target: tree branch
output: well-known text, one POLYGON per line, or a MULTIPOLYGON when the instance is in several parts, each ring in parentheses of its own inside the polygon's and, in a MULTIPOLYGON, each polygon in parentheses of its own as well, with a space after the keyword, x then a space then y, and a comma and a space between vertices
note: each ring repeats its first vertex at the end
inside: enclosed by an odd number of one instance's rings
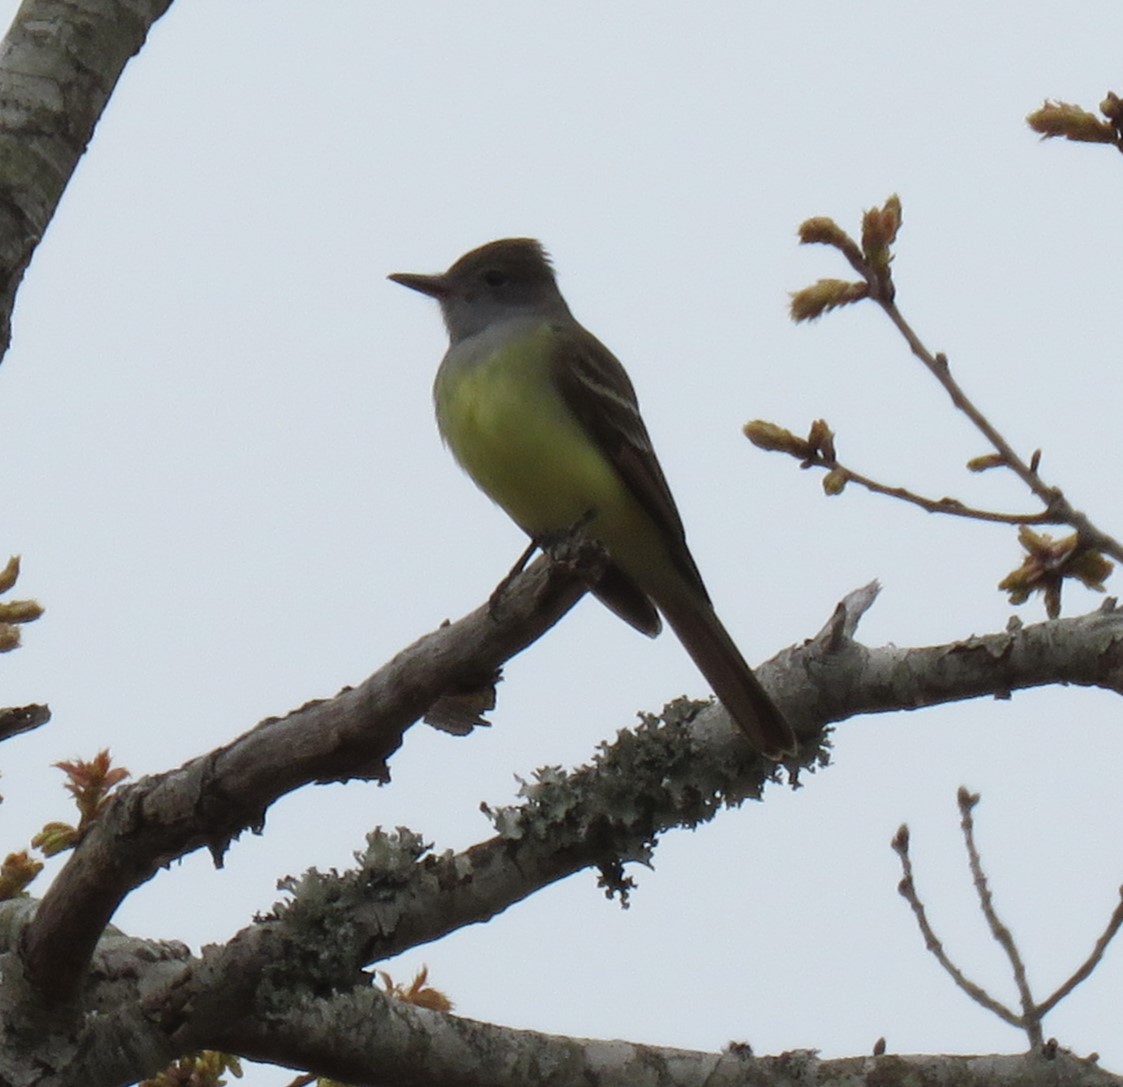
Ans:
POLYGON ((0 741, 40 727, 50 720, 51 714, 48 706, 41 704, 31 704, 18 707, 0 707, 0 741))
POLYGON ((603 561, 585 551, 569 563, 541 560, 512 582, 503 598, 500 622, 487 606, 420 639, 355 688, 346 688, 332 699, 311 702, 281 719, 267 719, 238 739, 174 771, 143 779, 121 790, 52 884, 24 938, 23 955, 29 978, 44 996, 55 1001, 73 991, 104 927, 125 895, 171 860, 206 845, 219 863, 227 844, 245 828, 261 829, 269 803, 304 784, 361 778, 386 779, 386 761, 400 745, 403 734, 440 695, 491 681, 499 665, 541 636, 583 595, 591 563, 603 561))
POLYGON ((345 1081, 411 1087, 562 1087, 631 1087, 638 1082, 669 1083, 684 1087, 742 1087, 746 1084, 852 1085, 863 1081, 888 1086, 928 1082, 950 1082, 969 1087, 1087 1085, 1119 1087, 1120 1079, 1097 1067, 1094 1062, 1059 1052, 1051 1057, 1041 1051, 1016 1056, 919 1056, 901 1055, 823 1060, 812 1050, 796 1050, 772 1057, 755 1057, 747 1044, 732 1044, 719 1054, 614 1041, 573 1038, 507 1028, 409 1006, 370 990, 330 1000, 331 1031, 326 1030, 322 1011, 305 1003, 267 1021, 239 1025, 227 1036, 227 1045, 255 1057, 319 1071, 345 1081))
MULTIPOLYGON (((609 892, 628 894, 624 863, 649 859, 659 833, 671 826, 697 826, 725 806, 759 794, 777 768, 748 749, 719 707, 682 702, 669 707, 667 721, 624 732, 588 766, 569 773, 551 770, 525 786, 522 804, 492 812, 498 835, 459 854, 430 855, 417 835, 371 835, 360 868, 342 875, 311 873, 291 885, 292 898, 274 913, 148 990, 144 1015, 175 1050, 222 1047, 226 1031, 249 1014, 251 1032, 262 1030, 286 995, 360 991, 368 985, 363 966, 493 916, 550 882, 583 868, 598 866, 609 892)), ((541 561, 512 583, 498 623, 486 608, 417 642, 360 687, 263 724, 232 744, 169 774, 132 785, 93 829, 48 892, 21 943, 31 979, 50 994, 71 992, 85 965, 73 950, 96 938, 120 896, 174 855, 207 843, 219 853, 237 828, 260 823, 269 800, 305 781, 380 772, 404 731, 438 692, 489 671, 548 622, 539 612, 539 591, 555 598, 549 613, 556 618, 582 591, 572 577, 541 561)), ((817 729, 860 712, 886 711, 1054 683, 1076 683, 1118 690, 1123 686, 1123 613, 1110 602, 1095 613, 934 647, 869 649, 853 641, 857 621, 876 596, 874 585, 847 596, 817 636, 762 666, 758 673, 805 739, 804 763, 824 759, 817 729)))
MULTIPOLYGON (((264 1012, 243 1008, 213 1032, 210 1046, 256 1060, 303 1069, 344 1081, 398 1087, 521 1087, 532 1082, 537 1087, 632 1087, 640 1069, 647 1080, 685 1087, 783 1083, 846 1087, 863 1081, 887 1087, 932 1081, 1017 1087, 1121 1087, 1123 1079, 1097 1067, 1095 1056, 1080 1059, 1052 1044, 1016 1055, 948 1056, 885 1054, 822 1061, 814 1050, 794 1050, 775 1056, 755 1056, 749 1043, 732 1041, 720 1053, 561 1036, 510 1028, 420 1008, 391 998, 374 986, 312 999, 305 990, 273 993, 274 1004, 264 1012)), ((186 949, 123 937, 108 941, 119 946, 97 958, 93 979, 100 991, 90 995, 91 1009, 74 1039, 56 1037, 35 1067, 38 1087, 69 1087, 76 1084, 131 1082, 154 1074, 181 1050, 186 1038, 167 1039, 145 996, 155 979, 165 978, 186 949)), ((0 1049, 0 1072, 7 1072, 5 1053, 0 1049)))
MULTIPOLYGON (((1039 450, 1026 462, 952 377, 946 355, 929 350, 896 305, 896 288, 892 274, 892 248, 902 223, 901 202, 895 194, 880 208, 869 208, 863 215, 861 246, 828 217, 812 217, 801 224, 799 233, 801 244, 825 244, 838 250, 864 281, 856 284, 828 278, 792 294, 790 309, 793 321, 812 320, 833 309, 870 299, 884 311, 913 353, 942 386, 956 408, 965 414, 996 451, 996 462, 1012 470, 1044 505, 1041 523, 1063 523, 1074 527, 1082 549, 1106 553, 1123 563, 1123 544, 1098 528, 1084 513, 1073 508, 1060 488, 1047 484, 1038 472, 1039 450)), ((758 446, 800 455, 799 446, 807 447, 807 456, 834 468, 833 436, 822 423, 820 437, 826 442, 828 456, 817 442, 804 442, 777 426, 759 421, 748 425, 746 433, 758 446)), ((967 516, 961 503, 946 507, 903 490, 878 486, 870 488, 919 505, 931 511, 967 516)), ((1111 94, 1101 107, 1117 124, 1120 112, 1119 99, 1111 94)), ((978 519, 1030 524, 1035 521, 981 512, 978 519)), ((848 471, 838 465, 838 480, 827 478, 838 494, 848 471)), ((870 479, 849 475, 869 488, 870 479)))
MULTIPOLYGON (((219 860, 230 839, 247 827, 259 828, 271 801, 308 782, 385 776, 385 761, 400 744, 402 734, 441 693, 475 684, 549 627, 580 596, 584 583, 550 563, 540 562, 513 582, 498 622, 487 607, 419 641, 362 684, 327 701, 311 703, 283 719, 266 721, 239 739, 171 773, 143 780, 123 790, 82 842, 45 897, 22 949, 30 978, 45 995, 54 999, 72 990, 104 926, 126 893, 172 859, 206 844, 219 860)), ((1053 683, 1071 683, 1123 690, 1123 614, 1110 605, 1089 616, 1046 623, 940 647, 868 649, 853 641, 844 601, 842 620, 836 615, 815 640, 782 653, 758 672, 807 744, 804 762, 818 759, 817 735, 825 725, 862 713, 891 711, 1053 683)), ((666 822, 634 825, 607 843, 595 835, 582 844, 534 841, 544 851, 537 865, 520 856, 521 876, 490 905, 467 895, 464 915, 443 899, 429 923, 425 911, 411 905, 409 947, 496 911, 567 872, 610 858, 635 859, 655 832, 701 816, 665 811, 666 822)), ((722 712, 690 724, 689 744, 713 747, 728 768, 704 794, 735 802, 759 792, 772 764, 742 757, 722 712)), ((637 788, 635 774, 628 772, 629 791, 637 788)))
MULTIPOLYGON (((409 1087, 521 1087, 529 1082, 546 1087, 627 1087, 635 1082, 638 1067, 651 1079, 687 1087, 799 1082, 827 1087, 873 1081, 886 1087, 931 1080, 1016 1087, 1120 1087, 1123 1080, 1098 1067, 1094 1056, 1082 1060, 1051 1044, 1024 1054, 975 1056, 881 1055, 823 1060, 812 1050, 794 1050, 772 1057, 756 1057, 746 1042, 732 1042, 719 1053, 558 1036, 494 1025, 412 1006, 367 986, 315 999, 303 988, 273 992, 273 1005, 264 1011, 244 1007, 213 1031, 212 1046, 253 1059, 305 1069, 346 1081, 409 1087)), ((57 1019, 36 1033, 35 1053, 26 1053, 28 1016, 0 1019, 0 1036, 23 1029, 19 1047, 0 1046, 0 1072, 7 1082, 31 1082, 24 1073, 33 1066, 38 1087, 72 1087, 77 1084, 130 1082, 154 1074, 179 1052, 186 1037, 169 1038, 153 1008, 153 998, 189 955, 183 946, 114 935, 103 938, 75 1021, 80 1027, 73 1035, 61 1029, 57 1019)), ((26 902, 0 904, 0 951, 12 946, 7 934, 29 913, 26 902)), ((4 971, 4 1001, 7 1008, 17 971, 4 971)))
POLYGON ((892 298, 876 297, 878 303, 905 340, 914 356, 918 358, 944 388, 955 407, 964 413, 991 444, 1005 463, 1042 502, 1054 523, 1065 523, 1075 528, 1085 546, 1111 555, 1118 561, 1123 562, 1123 545, 1093 524, 1088 517, 1071 505, 1060 488, 1045 483, 1035 465, 1024 461, 1005 438, 966 394, 952 375, 945 354, 931 354, 905 319, 892 298))
POLYGON ((80 5, 68 0, 24 0, 0 48, 0 159, 5 165, 0 174, 0 359, 9 347, 15 296, 25 270, 54 213, 127 61, 141 49, 151 25, 168 9, 172 0, 85 0, 80 5))
MULTIPOLYGON (((698 826, 724 807, 761 794, 775 767, 748 751, 720 708, 682 702, 670 706, 663 724, 649 722, 603 749, 592 764, 569 773, 549 770, 524 787, 522 804, 491 813, 499 835, 458 854, 429 855, 420 837, 401 830, 397 835, 371 834, 359 867, 343 874, 310 872, 288 887, 293 897, 270 917, 246 928, 224 947, 211 949, 166 993, 154 997, 154 1010, 171 1033, 181 1032, 180 1048, 222 1048, 224 1031, 251 1008, 270 1009, 287 992, 340 992, 366 985, 362 968, 470 924, 485 921, 550 883, 582 868, 599 867, 608 891, 627 895, 626 861, 649 861, 658 835, 671 826, 698 826)), ((1105 661, 1115 675, 1104 685, 1116 690, 1123 631, 1123 612, 1107 611, 929 649, 864 649, 851 641, 856 617, 872 603, 872 586, 847 597, 815 640, 759 670, 772 693, 787 688, 792 676, 821 675, 835 693, 817 692, 820 709, 834 702, 837 721, 860 706, 867 710, 899 708, 902 697, 917 706, 977 694, 1000 695, 1046 682, 1083 682, 1105 661), (961 690, 948 689, 949 670, 961 690)), ((786 713, 799 702, 795 696, 780 700, 786 713)))

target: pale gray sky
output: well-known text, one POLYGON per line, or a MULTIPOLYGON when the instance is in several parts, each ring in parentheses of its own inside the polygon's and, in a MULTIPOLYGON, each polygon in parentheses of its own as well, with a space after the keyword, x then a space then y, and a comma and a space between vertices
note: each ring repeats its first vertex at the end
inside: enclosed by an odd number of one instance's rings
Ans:
MULTIPOLYGON (((524 544, 518 532, 458 471, 436 437, 428 390, 445 341, 435 306, 385 281, 391 270, 439 271, 466 249, 502 235, 534 234, 552 251, 571 307, 627 364, 718 609, 753 661, 815 633, 841 595, 877 576, 885 591, 859 632, 869 643, 927 644, 1003 628, 1012 610, 994 585, 1019 559, 1012 530, 936 519, 854 491, 831 501, 794 462, 752 450, 738 428, 756 416, 799 428, 825 415, 849 464, 889 481, 1002 507, 1033 508, 1012 481, 961 470, 984 447, 871 306, 796 328, 786 318, 787 291, 848 269, 828 250, 796 246, 797 223, 823 213, 856 230, 861 211, 898 191, 905 207, 896 271, 903 310, 1020 449, 1044 448, 1043 470, 1111 532, 1123 522, 1111 461, 1118 408, 1119 157, 1108 149, 1039 143, 1022 121, 1048 95, 1093 106, 1119 83, 1120 6, 1089 3, 1062 20, 1053 4, 513 4, 223 3, 176 4, 126 74, 24 282, 0 385, 5 420, 0 551, 24 554, 22 589, 49 609, 5 666, 3 701, 49 700, 55 722, 4 747, 4 849, 19 848, 45 820, 69 814, 54 761, 109 747, 136 775, 166 769, 231 738, 263 718, 358 681, 410 640, 483 602, 524 544)), ((605 901, 587 873, 391 966, 405 976, 424 961, 463 1015, 537 1029, 708 1048, 745 1038, 760 1052, 811 1046, 830 1056, 867 1052, 880 1034, 894 1051, 1016 1051, 1024 1039, 961 997, 925 952, 903 900, 889 840, 901 820, 911 823, 919 881, 946 946, 969 973, 1013 1001, 1008 973, 976 912, 957 829, 956 786, 983 791, 978 830, 997 897, 1042 996, 1083 958, 1114 905, 1123 873, 1118 700, 1079 690, 1058 690, 844 724, 833 768, 697 831, 667 837, 626 913, 605 901)), ((224 939, 274 900, 278 875, 347 864, 370 826, 404 824, 453 849, 490 835, 478 803, 503 804, 537 765, 583 762, 599 741, 680 692, 703 697, 704 684, 673 637, 647 642, 590 600, 508 668, 492 730, 462 742, 417 727, 392 765, 394 784, 307 789, 271 810, 265 836, 235 843, 220 873, 199 853, 135 893, 116 919, 129 932, 199 943, 224 939)), ((1123 953, 1117 951, 1048 1021, 1048 1033, 1123 1070, 1117 1020, 1123 953)), ((1099 603, 1073 592, 1071 614, 1099 603)))

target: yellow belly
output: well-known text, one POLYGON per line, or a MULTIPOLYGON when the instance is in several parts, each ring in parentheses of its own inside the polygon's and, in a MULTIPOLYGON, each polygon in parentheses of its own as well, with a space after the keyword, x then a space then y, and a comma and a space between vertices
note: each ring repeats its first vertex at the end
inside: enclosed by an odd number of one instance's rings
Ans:
POLYGON ((443 368, 434 389, 440 431, 456 458, 476 483, 532 537, 565 530, 588 516, 588 534, 602 542, 617 564, 642 582, 667 561, 657 530, 611 464, 571 414, 553 384, 549 372, 551 330, 545 324, 508 344, 464 365, 443 368))

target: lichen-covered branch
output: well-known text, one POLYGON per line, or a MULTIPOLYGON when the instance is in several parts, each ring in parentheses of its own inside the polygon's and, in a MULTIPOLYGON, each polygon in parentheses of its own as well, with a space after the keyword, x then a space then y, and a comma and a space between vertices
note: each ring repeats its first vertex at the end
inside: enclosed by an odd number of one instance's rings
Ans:
MULTIPOLYGON (((190 976, 199 963, 181 946, 112 935, 104 939, 95 959, 89 986, 68 1030, 61 1030, 58 1016, 39 1034, 41 1048, 31 1076, 13 1047, 0 1046, 0 1072, 6 1083, 43 1087, 127 1083, 151 1075, 187 1049, 205 1046, 354 1083, 393 1083, 398 1087, 501 1087, 531 1083, 548 1087, 628 1087, 638 1081, 672 1083, 680 1087, 788 1083, 848 1087, 854 1084, 903 1085, 929 1080, 970 1085, 1120 1087, 1123 1080, 1099 1068, 1094 1057, 1080 1059, 1051 1042, 1022 1055, 934 1056, 891 1053, 825 1060, 809 1049, 768 1056, 754 1054, 750 1039, 734 1039, 719 1053, 569 1037, 515 1029, 431 1011, 391 998, 364 979, 346 990, 316 995, 301 986, 271 992, 269 1002, 242 1006, 219 1022, 193 1008, 178 1020, 160 1012, 178 974, 190 976), (209 1026, 202 1034, 192 1028, 202 1020, 209 1026)), ((10 954, 11 934, 29 913, 25 903, 0 904, 0 963, 10 954)), ((13 978, 7 970, 0 1000, 12 990, 13 978)), ((5 1016, 0 1032, 17 1024, 5 1016)))
POLYGON ((815 1087, 850 1087, 865 1083, 881 1087, 936 1082, 984 1087, 1118 1087, 1123 1080, 1099 1068, 1093 1059, 1080 1059, 1052 1045, 1019 1055, 935 1056, 893 1054, 825 1060, 812 1050, 796 1050, 773 1056, 756 1056, 748 1042, 737 1040, 716 1053, 605 1040, 567 1037, 510 1028, 430 1011, 392 999, 369 987, 315 1001, 296 999, 269 1014, 232 1019, 220 1033, 223 1048, 257 1059, 315 1071, 343 1082, 392 1084, 399 1087, 631 1087, 638 1083, 664 1083, 684 1087, 712 1087, 798 1083, 815 1087))
POLYGON ((499 666, 550 628, 584 594, 587 555, 577 555, 575 566, 542 560, 509 584, 498 620, 489 605, 418 640, 358 686, 344 689, 333 698, 309 703, 282 718, 265 720, 240 738, 173 771, 147 778, 121 790, 80 844, 47 893, 24 942, 24 960, 32 982, 49 1000, 66 996, 78 982, 100 934, 125 895, 174 858, 204 846, 219 860, 229 841, 247 828, 261 828, 269 804, 294 789, 313 782, 386 777, 386 761, 401 743, 402 735, 440 695, 489 681, 499 666))
MULTIPOLYGON (((291 900, 232 939, 146 988, 144 1021, 174 1051, 227 1046, 237 1023, 247 1020, 252 1037, 291 999, 320 1001, 322 994, 366 991, 368 964, 493 916, 554 880, 583 868, 597 868, 609 892, 627 895, 626 861, 648 859, 659 835, 670 826, 696 826, 725 806, 758 796, 777 768, 749 750, 718 706, 672 705, 665 721, 623 732, 588 767, 542 774, 525 787, 522 803, 492 813, 497 835, 459 854, 430 855, 417 835, 372 835, 359 868, 341 875, 310 873, 290 886, 291 900)), ((39 991, 71 993, 114 906, 129 889, 173 856, 208 844, 219 854, 238 828, 260 824, 269 800, 305 781, 380 773, 405 730, 439 691, 489 671, 542 624, 543 592, 557 614, 581 592, 570 571, 552 574, 556 564, 541 562, 511 583, 498 618, 488 607, 423 639, 358 687, 259 726, 235 742, 174 772, 129 786, 80 844, 24 932, 23 958, 39 991)), ((761 667, 759 674, 802 735, 805 764, 823 760, 822 728, 859 713, 887 711, 1056 683, 1122 688, 1123 613, 1112 602, 1095 613, 928 648, 864 647, 855 638, 858 621, 877 594, 869 585, 843 600, 818 635, 761 667)), ((108 1030, 106 1021, 87 1017, 85 1030, 108 1030)), ((332 1015, 327 1004, 318 1011, 329 1030, 332 1015)))
MULTIPOLYGON (((513 583, 498 617, 487 607, 422 639, 360 685, 276 720, 267 720, 237 740, 177 770, 128 786, 84 839, 47 894, 23 947, 29 976, 49 996, 68 993, 77 982, 100 933, 125 894, 173 858, 207 845, 219 859, 229 840, 244 829, 260 827, 269 803, 295 788, 314 781, 381 776, 404 732, 440 694, 472 685, 548 628, 581 595, 581 580, 542 561, 513 583)), ((819 636, 764 665, 758 672, 806 744, 801 758, 807 765, 819 760, 822 728, 857 714, 898 710, 1060 682, 1123 690, 1123 613, 1110 606, 1091 615, 925 648, 865 647, 851 637, 856 617, 873 599, 868 592, 859 603, 845 601, 819 636)), ((576 867, 612 864, 641 856, 644 842, 668 826, 701 822, 701 812, 680 813, 671 806, 664 823, 654 816, 650 825, 629 827, 622 837, 604 836, 604 821, 593 822, 601 833, 578 845, 542 840, 542 865, 522 861, 523 883, 482 908, 477 897, 468 896, 467 919, 480 920, 480 909, 495 911, 576 867)), ((757 794, 772 765, 743 755, 720 712, 692 721, 657 764, 657 794, 679 760, 688 770, 706 765, 698 751, 712 745, 726 771, 701 794, 713 808, 757 794)), ((436 912, 442 923, 427 936, 424 910, 410 909, 416 942, 435 938, 456 925, 460 913, 445 900, 436 912)), ((634 805, 642 783, 631 769, 620 775, 617 800, 634 805)), ((614 772, 606 761, 591 773, 599 787, 614 772)), ((586 779, 574 774, 561 783, 539 783, 539 788, 567 788, 586 779)))

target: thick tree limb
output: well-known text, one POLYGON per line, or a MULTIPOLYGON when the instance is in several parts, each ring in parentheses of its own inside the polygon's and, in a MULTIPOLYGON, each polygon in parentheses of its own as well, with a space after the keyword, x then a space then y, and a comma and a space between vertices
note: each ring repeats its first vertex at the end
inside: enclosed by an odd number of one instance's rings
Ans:
MULTIPOLYGON (((524 804, 494 814, 500 835, 456 855, 428 856, 417 837, 373 835, 361 867, 342 876, 310 873, 293 886, 293 901, 271 918, 250 926, 224 947, 209 950, 166 989, 150 996, 150 1013, 183 1048, 222 1047, 240 1023, 253 1033, 288 992, 362 991, 367 983, 362 967, 472 923, 483 922, 547 884, 581 868, 598 866, 608 887, 626 894, 622 863, 647 859, 659 833, 671 826, 695 826, 723 806, 758 796, 775 768, 751 754, 716 706, 694 716, 695 704, 671 708, 668 724, 623 733, 592 765, 569 774, 555 773, 528 786, 524 804)), ((851 640, 858 617, 873 600, 872 586, 847 597, 815 640, 787 653, 783 676, 776 661, 760 671, 774 692, 800 684, 802 691, 782 700, 785 711, 803 701, 803 725, 812 706, 833 706, 833 718, 986 694, 1003 696, 1015 689, 1051 682, 1087 683, 1117 690, 1123 614, 1110 606, 1086 617, 1041 624, 941 647, 868 649, 851 640), (823 679, 815 688, 806 681, 810 674, 823 679)))
POLYGON ((178 1054, 172 1050, 170 1038, 142 1014, 144 996, 155 990, 160 991, 183 972, 183 965, 191 956, 184 944, 127 937, 111 928, 104 934, 92 962, 80 1004, 54 1011, 43 1008, 26 986, 15 950, 20 932, 34 911, 35 901, 25 898, 0 902, 0 1082, 6 1085, 106 1085, 132 1083, 167 1066, 178 1054))
POLYGON ((1119 1087, 1123 1080, 1099 1068, 1093 1059, 1080 1059, 1052 1045, 1026 1054, 970 1056, 885 1055, 824 1060, 810 1049, 757 1058, 746 1043, 733 1043, 719 1053, 560 1036, 503 1027, 414 1007, 369 989, 314 1002, 296 998, 288 1009, 233 1028, 221 1040, 226 1051, 238 1051, 253 1059, 313 1070, 345 1082, 402 1087, 627 1087, 640 1083, 662 1083, 685 1087, 712 1087, 794 1083, 844 1087, 865 1083, 880 1087, 935 1082, 984 1087, 1062 1087, 1119 1087))
POLYGON ((588 766, 567 774, 553 770, 524 787, 523 804, 491 813, 499 836, 456 854, 429 855, 426 843, 409 831, 371 833, 358 867, 342 874, 310 871, 287 887, 292 897, 268 918, 251 924, 224 947, 211 947, 157 1003, 168 1031, 182 1031, 184 1049, 220 1047, 215 1037, 256 1008, 274 1007, 290 991, 333 992, 366 987, 363 967, 472 923, 484 922, 548 884, 583 868, 598 867, 606 890, 626 897, 631 884, 622 871, 626 861, 648 861, 659 833, 673 826, 699 826, 724 806, 761 795, 765 783, 776 775, 777 766, 753 752, 718 707, 681 700, 665 711, 666 723, 649 722, 636 732, 625 731, 588 766))
POLYGON ((127 61, 141 49, 151 25, 169 8, 171 0, 24 0, 0 48, 0 237, 0 359, 9 347, 15 294, 27 266, 50 221, 127 61))
POLYGON ((1026 626, 1012 618, 1005 631, 931 647, 866 647, 837 632, 836 626, 845 627, 850 602, 869 592, 869 586, 843 601, 838 612, 810 644, 785 650, 758 671, 803 736, 811 723, 828 724, 861 714, 891 712, 985 696, 1007 698, 1015 691, 1048 685, 1080 685, 1123 693, 1123 612, 1110 597, 1095 613, 1026 626))
POLYGON ((23 952, 29 978, 47 999, 59 999, 73 991, 104 927, 125 895, 176 857, 206 845, 219 861, 230 840, 246 828, 261 829, 269 803, 304 784, 354 778, 386 778, 386 760, 400 744, 402 734, 441 695, 492 680, 498 667, 551 627, 585 593, 585 578, 603 559, 585 552, 568 565, 541 560, 512 582, 503 599, 499 623, 488 606, 419 640, 362 683, 327 700, 311 702, 283 718, 266 720, 238 739, 171 772, 141 780, 122 790, 77 849, 48 891, 25 937, 23 952))
MULTIPOLYGON (((310 874, 294 886, 290 905, 147 987, 144 1020, 171 1051, 222 1045, 243 1029, 248 1042, 268 1035, 266 1025, 291 994, 364 993, 368 983, 362 967, 463 926, 488 919, 546 884, 583 867, 598 866, 610 890, 627 893, 622 863, 647 858, 659 833, 671 825, 697 825, 725 805, 758 795, 775 768, 749 751, 719 707, 673 706, 665 724, 623 733, 592 765, 569 774, 554 773, 527 786, 523 805, 493 813, 499 836, 456 855, 429 856, 414 836, 373 836, 361 868, 341 876, 310 874)), ((89 921, 94 906, 109 912, 129 888, 179 851, 208 844, 219 853, 238 828, 260 824, 271 799, 307 781, 379 773, 407 727, 439 692, 472 682, 526 642, 581 594, 582 582, 542 561, 512 584, 498 619, 486 608, 419 641, 359 687, 261 725, 230 745, 175 772, 134 784, 98 823, 52 886, 25 934, 24 957, 41 991, 44 978, 68 992, 82 973, 74 947, 97 939, 105 920, 89 921)), ((815 729, 860 712, 877 712, 1053 683, 1077 683, 1119 690, 1123 616, 1111 602, 1098 612, 937 647, 869 649, 852 640, 857 620, 874 598, 872 586, 845 599, 819 635, 762 667, 760 675, 808 740, 805 762, 821 757, 815 729)), ((307 1046, 327 1045, 336 1023, 323 1006, 321 1036, 308 1035, 307 1046)), ((85 1022, 98 1038, 109 1023, 96 1017, 85 1022)), ((145 1052, 164 1051, 151 1038, 145 1052)))
MULTIPOLYGON (((259 827, 270 802, 307 782, 382 775, 404 732, 440 694, 477 683, 549 626, 581 594, 581 583, 541 562, 512 584, 499 622, 486 608, 419 641, 358 687, 309 705, 282 719, 266 721, 236 741, 171 773, 140 781, 126 790, 81 844, 48 893, 23 948, 29 975, 44 994, 63 994, 74 987, 102 929, 125 894, 173 858, 207 844, 219 858, 231 838, 247 827, 259 827), (548 599, 537 612, 540 592, 548 599)), ((848 599, 816 639, 783 653, 759 673, 803 737, 813 738, 823 726, 856 714, 927 705, 985 694, 1006 696, 1015 689, 1053 683, 1076 683, 1118 690, 1123 682, 1123 614, 1110 605, 1091 615, 1021 628, 941 647, 867 649, 848 636, 856 620, 850 613, 869 607, 870 591, 848 599)), ((545 840, 538 858, 520 857, 521 878, 488 903, 477 890, 465 898, 465 916, 445 899, 435 910, 441 924, 430 932, 421 909, 412 907, 408 947, 495 912, 550 881, 583 866, 641 856, 646 842, 667 826, 701 818, 671 810, 666 820, 614 828, 610 842, 603 840, 604 820, 597 814, 597 834, 576 843, 545 840)), ((730 759, 731 740, 721 714, 716 725, 692 725, 690 745, 719 743, 725 774, 709 781, 715 805, 757 794, 771 767, 756 760, 730 759)), ((625 776, 634 805, 640 779, 631 771, 625 776)), ((377 929, 384 944, 394 944, 381 920, 377 929)), ((818 743, 810 743, 804 761, 817 759, 818 743)))
MULTIPOLYGON (((274 1006, 253 1016, 239 1016, 211 1035, 211 1044, 249 1058, 316 1071, 346 1082, 403 1087, 501 1087, 534 1083, 535 1087, 627 1087, 638 1082, 669 1083, 678 1087, 793 1083, 845 1087, 863 1083, 885 1087, 922 1082, 1055 1087, 1121 1087, 1122 1079, 1051 1044, 1026 1054, 968 1056, 886 1055, 823 1060, 811 1049, 757 1058, 745 1042, 732 1042, 720 1053, 559 1036, 504 1027, 413 1007, 370 987, 316 999, 300 988, 274 993, 274 1006)), ((0 1032, 33 1029, 41 1047, 33 1060, 23 1051, 27 1045, 0 1046, 0 1071, 5 1083, 49 1087, 125 1084, 155 1073, 184 1050, 190 1032, 170 1039, 153 1007, 160 988, 188 955, 181 946, 110 935, 96 955, 79 1027, 49 1035, 22 1013, 0 1016, 0 1032)), ((10 943, 6 935, 27 910, 19 903, 0 904, 0 954, 10 943)), ((0 1000, 6 1014, 12 979, 2 958, 5 974, 0 1000)))

